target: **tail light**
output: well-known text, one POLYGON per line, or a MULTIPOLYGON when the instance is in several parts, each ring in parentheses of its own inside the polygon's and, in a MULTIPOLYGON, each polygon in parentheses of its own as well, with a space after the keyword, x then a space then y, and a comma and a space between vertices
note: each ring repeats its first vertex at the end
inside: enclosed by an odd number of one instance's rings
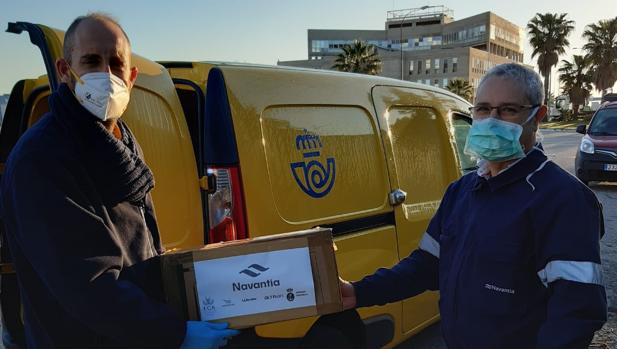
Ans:
POLYGON ((246 225, 244 204, 239 167, 235 167, 220 167, 208 168, 208 173, 214 174, 216 178, 216 191, 208 196, 209 224, 210 228, 208 238, 208 243, 212 243, 247 238, 248 236, 246 225))

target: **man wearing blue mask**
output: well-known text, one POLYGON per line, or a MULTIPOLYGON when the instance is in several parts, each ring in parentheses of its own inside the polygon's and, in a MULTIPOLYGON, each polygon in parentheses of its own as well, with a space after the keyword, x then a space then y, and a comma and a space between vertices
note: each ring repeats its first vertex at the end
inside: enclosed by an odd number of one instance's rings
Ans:
POLYGON ((225 325, 180 320, 171 308, 157 300, 160 295, 155 275, 148 274, 147 261, 163 252, 150 192, 154 186, 153 174, 144 161, 140 147, 128 127, 120 119, 129 102, 131 89, 137 78, 137 69, 131 66, 131 53, 129 39, 118 23, 106 15, 92 14, 76 19, 66 31, 64 43, 64 57, 55 64, 62 83, 50 98, 50 111, 21 137, 7 161, 1 187, 1 204, 8 242, 17 273, 23 305, 27 348, 158 348, 209 349, 225 345, 227 338, 238 333, 225 325))
POLYGON ((448 348, 474 349, 563 348, 582 349, 588 347, 596 330, 600 329, 606 320, 606 294, 602 282, 599 240, 603 232, 601 207, 593 192, 574 177, 547 159, 536 139, 538 126, 547 111, 540 77, 533 71, 519 64, 504 64, 492 68, 480 82, 474 106, 470 110, 474 119, 466 143, 465 152, 479 160, 479 170, 466 175, 449 186, 417 249, 390 269, 381 269, 357 282, 351 283, 341 280, 345 308, 379 305, 415 296, 427 290, 439 290, 442 332, 448 348))

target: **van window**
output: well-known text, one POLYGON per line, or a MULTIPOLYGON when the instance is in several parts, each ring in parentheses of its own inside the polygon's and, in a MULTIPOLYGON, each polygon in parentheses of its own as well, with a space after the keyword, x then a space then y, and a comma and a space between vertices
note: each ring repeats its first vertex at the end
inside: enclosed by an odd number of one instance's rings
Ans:
POLYGON ((205 100, 204 94, 196 84, 188 80, 180 79, 173 79, 177 94, 179 98, 187 124, 191 138, 192 143, 195 156, 198 166, 198 171, 202 171, 203 167, 201 163, 201 139, 200 134, 201 126, 201 120, 203 117, 203 111, 205 100))
POLYGON ((597 112, 592 121, 588 131, 589 135, 604 136, 617 136, 617 108, 605 108, 607 109, 602 109, 597 112))
POLYGON ((453 113, 452 122, 454 129, 454 134, 457 153, 461 168, 464 173, 477 169, 476 161, 469 156, 464 153, 467 136, 471 127, 472 119, 468 116, 463 114, 453 113))

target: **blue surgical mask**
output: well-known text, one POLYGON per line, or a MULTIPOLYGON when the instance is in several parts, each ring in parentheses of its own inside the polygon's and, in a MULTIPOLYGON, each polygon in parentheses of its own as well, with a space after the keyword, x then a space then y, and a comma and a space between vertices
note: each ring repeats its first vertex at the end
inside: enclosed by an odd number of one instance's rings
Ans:
POLYGON ((474 120, 468 135, 464 151, 468 155, 476 158, 494 162, 501 162, 521 158, 525 156, 524 151, 520 143, 520 139, 523 129, 523 125, 527 124, 536 114, 538 107, 536 107, 531 113, 527 120, 521 124, 514 123, 501 120, 491 117, 481 120, 474 120))

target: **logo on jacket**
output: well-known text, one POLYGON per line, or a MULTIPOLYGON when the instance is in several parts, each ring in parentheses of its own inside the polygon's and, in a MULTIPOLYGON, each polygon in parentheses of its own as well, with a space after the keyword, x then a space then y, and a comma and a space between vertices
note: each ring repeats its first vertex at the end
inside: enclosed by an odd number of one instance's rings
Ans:
POLYGON ((290 164, 291 170, 295 180, 304 193, 314 198, 320 198, 326 196, 331 190, 335 181, 335 159, 332 157, 326 158, 325 166, 318 158, 322 155, 320 149, 324 147, 319 136, 311 133, 305 129, 303 134, 296 137, 295 143, 296 149, 302 153, 304 160, 290 164))
POLYGON ((499 287, 491 284, 485 284, 484 287, 486 289, 498 292, 510 294, 515 294, 516 291, 513 289, 499 287))
POLYGON ((264 272, 270 269, 257 264, 252 264, 247 268, 239 272, 241 274, 245 274, 251 277, 256 277, 260 275, 264 272))

